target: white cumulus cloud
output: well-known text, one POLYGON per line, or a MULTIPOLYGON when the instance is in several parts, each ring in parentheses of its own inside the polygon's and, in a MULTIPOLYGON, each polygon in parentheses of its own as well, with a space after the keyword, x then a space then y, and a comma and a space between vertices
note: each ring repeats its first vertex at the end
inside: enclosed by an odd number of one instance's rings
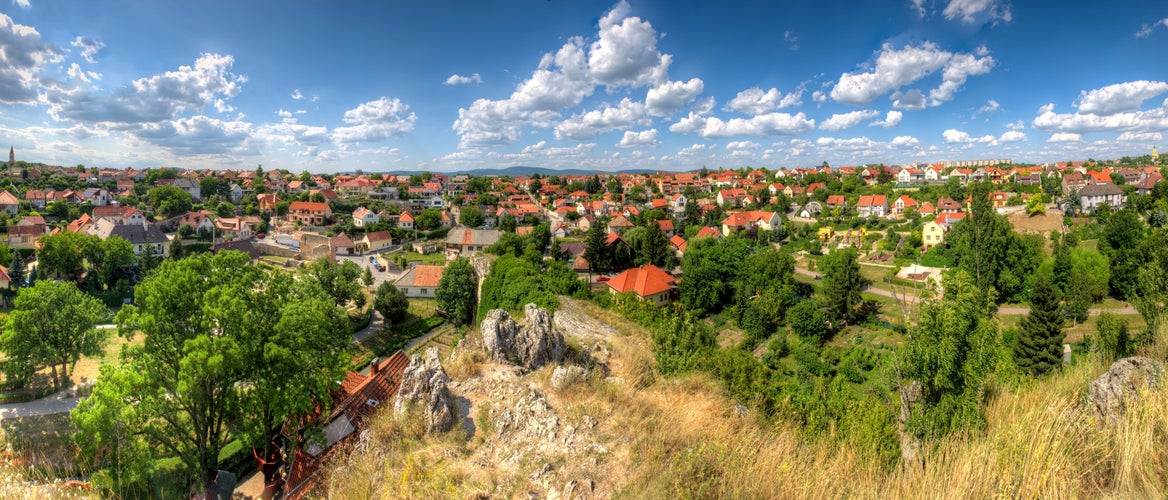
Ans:
POLYGON ((1016 130, 1012 130, 1006 132, 999 136, 998 141, 1002 143, 1018 142, 1027 140, 1025 133, 1016 130))
POLYGON ((1048 140, 1048 142, 1056 143, 1059 142, 1076 142, 1081 140, 1081 135, 1077 133, 1068 133, 1061 132, 1052 134, 1048 140))
POLYGON ((333 130, 333 140, 339 143, 374 142, 402 135, 412 130, 416 121, 416 115, 409 111, 409 106, 397 98, 390 99, 384 96, 376 100, 363 103, 345 112, 342 119, 351 126, 339 127, 333 130))
POLYGON ((482 79, 479 73, 473 73, 472 75, 466 76, 457 74, 453 74, 445 80, 444 85, 452 86, 469 84, 473 83, 478 84, 482 83, 482 79))
POLYGON ((657 136, 658 133, 656 129, 650 129, 638 132, 636 131, 625 131, 623 137, 617 145, 620 147, 645 147, 649 146, 654 147, 658 145, 657 136))
POLYGON ((886 113, 885 119, 874 121, 868 125, 871 126, 880 126, 886 128, 892 128, 898 126, 901 122, 903 118, 903 113, 895 110, 891 110, 886 113))
POLYGON ((625 98, 615 107, 610 106, 603 109, 589 111, 583 114, 575 115, 555 126, 555 137, 560 140, 589 140, 606 131, 627 129, 637 125, 647 125, 651 122, 644 104, 625 98))
POLYGON ((726 110, 739 112, 750 115, 759 115, 768 113, 776 110, 801 104, 801 92, 796 92, 783 96, 780 91, 774 88, 764 91, 756 86, 739 92, 725 107, 726 110))
POLYGON ((1012 12, 1010 7, 1006 2, 998 0, 951 0, 942 13, 946 19, 951 20, 958 19, 964 23, 981 25, 989 21, 996 25, 1000 22, 1007 23, 1012 21, 1012 12))
POLYGON ((994 136, 990 135, 983 136, 979 138, 972 136, 966 132, 953 129, 947 129, 942 134, 946 143, 989 143, 995 140, 994 136))
POLYGON ((953 53, 942 49, 932 42, 925 42, 919 45, 907 45, 899 49, 888 43, 883 44, 874 66, 870 71, 842 74, 830 93, 831 98, 842 103, 854 105, 867 105, 879 97, 894 92, 894 106, 905 109, 922 109, 926 104, 923 93, 918 89, 899 90, 942 69, 942 84, 929 92, 928 105, 935 106, 952 99, 969 77, 985 74, 997 63, 983 46, 974 53, 953 53))
POLYGON ((696 99, 704 91, 704 82, 699 78, 693 78, 688 81, 668 81, 651 88, 647 92, 645 103, 650 113, 656 116, 670 116, 696 99))
POLYGON ((69 44, 81 49, 81 57, 90 63, 94 63, 94 57, 98 52, 105 47, 105 44, 90 37, 84 36, 78 36, 69 44))
POLYGON ((880 113, 875 110, 860 110, 839 114, 835 114, 822 122, 819 127, 821 130, 830 131, 842 131, 856 126, 866 120, 877 117, 880 113))
POLYGON ((920 143, 918 139, 912 136, 897 136, 892 140, 890 144, 895 147, 916 147, 920 145, 920 143))
POLYGON ((1089 91, 1082 91, 1078 99, 1078 112, 1106 115, 1139 109, 1144 101, 1155 96, 1168 92, 1168 82, 1140 80, 1112 85, 1089 91))
POLYGON ((1150 142, 1155 142, 1160 141, 1164 138, 1160 132, 1133 132, 1129 131, 1121 134, 1117 137, 1116 141, 1150 142))

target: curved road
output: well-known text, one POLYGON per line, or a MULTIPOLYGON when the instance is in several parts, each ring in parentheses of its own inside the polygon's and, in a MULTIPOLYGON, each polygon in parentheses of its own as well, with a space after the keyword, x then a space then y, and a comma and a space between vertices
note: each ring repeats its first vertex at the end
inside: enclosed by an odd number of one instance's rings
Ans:
POLYGON ((56 414, 68 412, 77 406, 81 398, 69 397, 71 390, 65 390, 40 399, 28 402, 0 405, 0 420, 16 418, 22 418, 56 414))

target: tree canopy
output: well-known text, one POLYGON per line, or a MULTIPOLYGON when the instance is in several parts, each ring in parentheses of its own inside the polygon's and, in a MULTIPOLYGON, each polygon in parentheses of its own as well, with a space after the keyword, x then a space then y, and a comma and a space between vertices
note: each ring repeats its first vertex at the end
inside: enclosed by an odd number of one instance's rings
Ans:
POLYGON ((159 458, 176 458, 176 469, 164 472, 198 491, 208 491, 219 467, 219 453, 231 438, 240 439, 249 447, 266 448, 287 418, 330 404, 332 391, 348 366, 352 339, 346 315, 314 280, 298 279, 286 273, 270 272, 251 264, 246 254, 229 251, 163 262, 136 290, 134 306, 125 306, 116 318, 123 336, 141 332, 144 343, 124 348, 121 363, 105 365, 92 396, 82 401, 72 414, 78 446, 96 471, 95 482, 123 496, 140 496, 153 479, 159 458))
POLYGON ((468 324, 473 321, 477 302, 477 280, 475 272, 468 259, 464 258, 459 258, 447 265, 443 272, 442 277, 435 292, 438 308, 446 312, 453 324, 458 325, 468 324))
POLYGON ((93 327, 106 315, 105 307, 96 299, 83 293, 71 282, 40 280, 33 287, 21 289, 14 302, 14 308, 0 337, 0 346, 9 359, 5 366, 9 376, 18 379, 36 369, 47 366, 51 368, 54 388, 58 389, 64 386, 74 366, 83 355, 99 355, 109 330, 98 330, 93 327))

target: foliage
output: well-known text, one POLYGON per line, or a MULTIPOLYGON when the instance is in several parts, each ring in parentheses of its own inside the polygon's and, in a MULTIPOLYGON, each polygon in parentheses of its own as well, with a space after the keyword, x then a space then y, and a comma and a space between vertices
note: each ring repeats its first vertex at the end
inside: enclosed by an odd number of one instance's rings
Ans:
POLYGON ((91 254, 93 248, 100 244, 100 239, 93 235, 65 231, 44 236, 40 239, 41 248, 38 254, 38 266, 41 272, 52 276, 76 279, 84 271, 86 256, 91 254))
POLYGON ((409 301, 402 291, 388 281, 384 281, 376 290, 373 307, 376 311, 380 313, 385 320, 396 323, 404 318, 409 306, 409 301))
POLYGON ((1020 369, 1032 375, 1043 375, 1059 369, 1061 362, 1062 345, 1065 335, 1063 328, 1063 311, 1060 304, 1061 294, 1050 282, 1049 278, 1040 274, 1035 280, 1031 296, 1029 314, 1020 321, 1021 334, 1018 343, 1014 349, 1014 359, 1020 369))
POLYGON ((363 296, 359 282, 362 272, 359 266, 351 260, 342 260, 339 264, 330 257, 321 257, 310 264, 304 272, 308 276, 315 279, 329 296, 333 298, 337 306, 343 306, 363 296))
POLYGON ((715 346, 715 336, 713 330, 689 313, 680 313, 672 316, 652 330, 653 348, 660 372, 664 374, 675 374, 700 367, 704 359, 708 358, 715 346))
POLYGON ((193 206, 193 200, 191 195, 184 190, 173 186, 160 186, 154 188, 147 192, 146 197, 147 202, 160 214, 165 218, 171 218, 183 214, 192 210, 193 206))
POLYGON ((473 228, 479 227, 483 225, 485 221, 485 216, 483 212, 473 207, 465 207, 461 209, 459 216, 459 221, 462 225, 473 228))
POLYGON ((1026 202, 1026 208, 1028 216, 1032 216, 1046 213, 1046 199, 1042 193, 1038 193, 1029 197, 1026 202))
POLYGON ((749 242, 735 236, 727 238, 701 238, 690 243, 682 261, 683 278, 679 284, 680 302, 690 311, 699 316, 719 311, 733 296, 734 289, 732 285, 738 278, 744 261, 749 253, 749 242))
POLYGON ((862 302, 861 293, 871 282, 861 274, 855 250, 851 248, 832 251, 822 262, 823 274, 822 300, 830 318, 835 321, 854 322, 862 319, 863 313, 861 309, 862 302))
POLYGON ((81 292, 73 283, 42 280, 30 288, 21 289, 14 302, 14 310, 9 314, 0 339, 0 346, 7 357, 5 368, 26 374, 30 368, 51 367, 54 388, 63 388, 72 369, 83 355, 99 355, 108 332, 93 328, 105 316, 106 310, 99 301, 81 292))
POLYGON ((1126 300, 1136 295, 1140 270, 1145 258, 1139 249, 1145 235, 1143 223, 1133 209, 1123 209, 1111 215, 1108 219, 1099 243, 1099 251, 1109 258, 1111 271, 1110 288, 1113 295, 1122 300, 1126 300))
POLYGON ((483 282, 477 318, 480 321, 491 309, 503 309, 513 313, 519 313, 527 303, 532 303, 552 311, 560 305, 555 295, 569 295, 585 299, 588 295, 587 284, 583 281, 562 261, 544 261, 537 263, 511 255, 503 255, 492 263, 490 272, 483 282))
POLYGON ((475 272, 468 259, 464 258, 459 258, 447 265, 435 292, 438 308, 444 311, 455 326, 466 324, 473 320, 477 302, 476 298, 477 280, 475 272))
POLYGON ((105 365, 92 395, 71 413, 81 454, 119 496, 141 496, 157 478, 154 464, 165 457, 176 461, 174 470, 160 472, 198 491, 208 491, 219 467, 220 452, 232 435, 252 447, 269 448, 287 418, 326 406, 349 361, 352 340, 345 313, 316 282, 250 265, 247 254, 230 251, 165 262, 136 289, 135 306, 125 306, 118 316, 118 325, 125 336, 139 330, 145 337, 142 344, 123 348, 120 365, 105 365))
POLYGON ((1094 346, 1103 357, 1105 361, 1109 363, 1115 360, 1132 355, 1133 348, 1132 341, 1129 333, 1127 321, 1114 314, 1103 311, 1096 320, 1097 336, 1094 340, 1094 346))
POLYGON ((983 383, 998 359, 999 343, 996 323, 990 308, 994 300, 993 291, 979 287, 973 277, 963 270, 955 270, 948 273, 943 280, 945 294, 942 300, 926 300, 921 304, 919 324, 914 328, 903 351, 901 373, 905 379, 920 382, 922 401, 910 418, 909 427, 916 434, 928 437, 938 437, 962 428, 979 427, 984 423, 983 383))
POLYGON ((1042 240, 1036 236, 1021 236, 1013 231, 1008 221, 994 210, 989 199, 991 186, 986 183, 979 183, 971 186, 971 209, 968 217, 954 225, 946 239, 957 262, 957 267, 964 269, 980 288, 987 289, 992 287, 996 290, 998 298, 1004 301, 1016 301, 1025 297, 1029 280, 1041 261, 1042 240))
POLYGON ((812 339, 818 342, 829 340, 835 332, 823 307, 816 300, 802 300, 795 304, 787 313, 786 320, 793 333, 802 339, 812 339))

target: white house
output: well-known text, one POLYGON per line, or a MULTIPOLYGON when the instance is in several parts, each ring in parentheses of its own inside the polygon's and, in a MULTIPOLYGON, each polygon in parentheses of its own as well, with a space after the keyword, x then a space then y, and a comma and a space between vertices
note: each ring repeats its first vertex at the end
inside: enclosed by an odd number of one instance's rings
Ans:
POLYGON ((364 207, 358 207, 352 214, 355 227, 365 227, 368 225, 376 224, 381 220, 376 213, 364 207))

